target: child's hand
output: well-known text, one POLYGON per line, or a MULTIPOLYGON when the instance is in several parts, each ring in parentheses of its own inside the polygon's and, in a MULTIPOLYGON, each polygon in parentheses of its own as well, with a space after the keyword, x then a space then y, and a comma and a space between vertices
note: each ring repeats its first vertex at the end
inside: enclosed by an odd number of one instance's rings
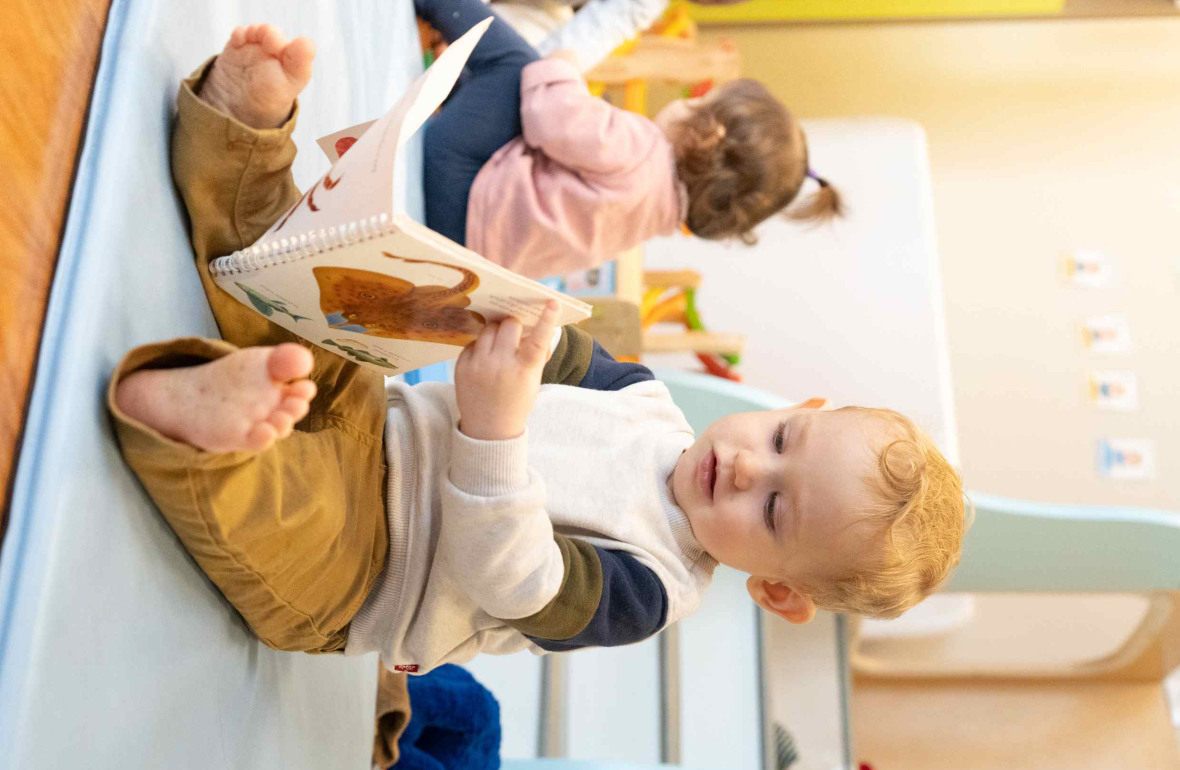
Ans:
POLYGON ((487 324, 477 339, 466 347, 459 356, 455 369, 456 397, 460 414, 459 430, 470 438, 485 440, 501 440, 515 438, 523 433, 539 387, 541 372, 547 360, 557 314, 557 304, 550 299, 533 329, 522 337, 522 325, 517 318, 508 318, 500 322, 487 324))

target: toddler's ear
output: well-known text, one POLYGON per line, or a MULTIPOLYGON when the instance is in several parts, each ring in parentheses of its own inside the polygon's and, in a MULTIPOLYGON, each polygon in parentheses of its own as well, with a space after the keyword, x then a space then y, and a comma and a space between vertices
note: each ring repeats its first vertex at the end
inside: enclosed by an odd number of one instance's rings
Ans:
POLYGON ((806 595, 792 587, 770 579, 751 576, 747 582, 747 589, 751 597, 761 608, 790 622, 798 624, 806 623, 813 619, 816 609, 814 602, 806 595))

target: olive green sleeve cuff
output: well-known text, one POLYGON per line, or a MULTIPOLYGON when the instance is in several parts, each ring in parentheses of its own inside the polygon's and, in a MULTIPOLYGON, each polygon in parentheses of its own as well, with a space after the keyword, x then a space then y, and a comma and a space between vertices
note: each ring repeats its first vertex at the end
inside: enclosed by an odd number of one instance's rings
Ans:
POLYGON ((577 386, 584 378, 589 368, 593 352, 594 340, 588 333, 572 325, 562 326, 562 335, 542 374, 541 383, 546 384, 560 384, 577 386))
POLYGON ((586 542, 555 534, 554 538, 561 552, 565 571, 563 582, 556 596, 538 612, 523 618, 504 620, 506 624, 515 628, 527 636, 550 640, 569 640, 584 630, 593 618, 600 604, 603 588, 603 574, 602 567, 594 547, 586 542))

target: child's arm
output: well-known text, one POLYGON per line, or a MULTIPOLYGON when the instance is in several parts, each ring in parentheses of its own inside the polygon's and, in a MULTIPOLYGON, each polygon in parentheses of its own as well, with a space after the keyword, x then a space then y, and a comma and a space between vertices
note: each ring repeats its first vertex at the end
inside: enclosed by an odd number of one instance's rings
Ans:
POLYGON ((592 0, 576 12, 571 20, 540 42, 536 49, 544 56, 556 51, 567 50, 574 52, 580 71, 588 71, 608 56, 613 50, 652 25, 659 17, 667 5, 667 0, 592 0))
POLYGON ((635 363, 623 363, 616 360, 584 330, 572 325, 561 328, 561 337, 542 373, 541 384, 562 384, 600 390, 618 390, 639 382, 654 379, 652 372, 645 366, 635 363))
MULTIPOLYGON (((453 433, 451 466, 442 492, 443 511, 439 550, 453 576, 484 611, 521 631, 544 649, 566 650, 584 646, 609 646, 637 642, 660 630, 667 617, 667 596, 662 583, 653 571, 626 552, 610 551, 553 532, 545 506, 544 485, 528 470, 525 422, 533 401, 552 330, 541 323, 522 339, 517 321, 488 327, 477 342, 466 348, 456 365, 456 394, 460 415, 459 429, 453 433)), ((582 331, 565 335, 555 356, 567 361, 586 359, 586 366, 556 367, 585 381, 593 369, 594 345, 582 331)), ((642 366, 626 369, 631 376, 650 375, 642 366)), ((623 367, 603 352, 601 365, 623 367)), ((615 371, 614 382, 622 382, 624 372, 615 371)), ((548 324, 554 314, 547 310, 548 324)))
POLYGON ((522 72, 521 91, 522 136, 525 143, 566 167, 599 175, 608 175, 630 171, 646 160, 665 139, 659 128, 642 116, 615 108, 589 93, 585 81, 571 63, 558 56, 531 63, 522 72))

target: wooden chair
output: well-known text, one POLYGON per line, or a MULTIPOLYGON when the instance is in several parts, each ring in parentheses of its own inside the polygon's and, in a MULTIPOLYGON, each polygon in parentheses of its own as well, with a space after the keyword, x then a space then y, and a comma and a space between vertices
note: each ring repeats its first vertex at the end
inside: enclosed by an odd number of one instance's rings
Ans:
MULTIPOLYGON (((860 694, 856 722, 865 744, 881 747, 876 759, 884 766, 904 755, 909 768, 937 767, 951 755, 969 758, 957 767, 1100 768, 1106 767, 1171 768, 1180 763, 1175 730, 1162 684, 1180 662, 1180 513, 1163 510, 1037 503, 973 493, 977 519, 967 537, 962 563, 948 587, 948 591, 994 594, 1134 595, 1143 611, 1131 615, 1133 630, 1115 636, 1115 645, 1091 657, 1049 655, 1036 665, 1025 661, 1029 654, 987 656, 983 663, 962 651, 1006 645, 992 638, 994 623, 972 639, 970 626, 941 636, 870 645, 854 642, 851 660, 860 694), (930 731, 918 737, 901 724, 926 721, 930 731)), ((1127 613, 1094 617, 1099 624, 1125 622, 1127 613)), ((1032 640, 1022 640, 1007 647, 1027 646, 1032 640)))

